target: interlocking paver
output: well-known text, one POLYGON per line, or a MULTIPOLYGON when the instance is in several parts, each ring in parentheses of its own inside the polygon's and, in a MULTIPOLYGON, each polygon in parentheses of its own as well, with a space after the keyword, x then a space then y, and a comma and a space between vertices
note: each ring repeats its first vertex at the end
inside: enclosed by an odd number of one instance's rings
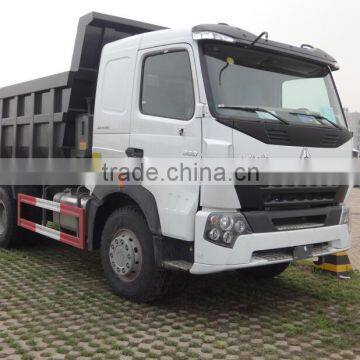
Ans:
MULTIPOLYGON (((292 266, 281 276, 269 282, 257 283, 240 280, 235 272, 201 277, 184 278, 188 283, 183 292, 153 305, 136 304, 116 296, 110 290, 103 277, 98 253, 86 253, 48 240, 40 239, 35 247, 26 246, 10 251, 0 249, 0 359, 150 359, 261 359, 313 359, 328 358, 357 359, 360 355, 360 273, 353 273, 350 281, 341 281, 330 275, 314 273, 310 263, 305 262, 292 266)), ((353 210, 353 236, 360 238, 360 209, 358 216, 353 210)), ((353 190, 359 192, 352 199, 352 205, 360 199, 360 190, 353 190)))

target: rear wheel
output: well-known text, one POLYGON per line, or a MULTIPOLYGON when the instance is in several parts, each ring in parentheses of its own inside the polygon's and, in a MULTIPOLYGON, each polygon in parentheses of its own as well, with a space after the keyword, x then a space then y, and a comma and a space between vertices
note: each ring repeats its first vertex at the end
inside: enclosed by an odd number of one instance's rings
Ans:
POLYGON ((17 232, 16 215, 16 204, 9 193, 7 189, 0 187, 0 247, 4 248, 8 248, 15 243, 16 239, 17 232))
POLYGON ((116 293, 125 297, 136 301, 145 302, 152 301, 164 293, 167 277, 167 273, 156 266, 155 260, 152 235, 144 218, 140 211, 135 206, 129 206, 116 210, 108 219, 103 230, 101 242, 101 255, 105 276, 116 293))
POLYGON ((250 278, 258 280, 265 279, 271 279, 279 275, 287 269, 290 263, 288 262, 284 262, 286 263, 279 263, 270 265, 266 265, 257 267, 241 269, 237 270, 238 274, 245 278, 250 278))
POLYGON ((37 243, 37 234, 26 230, 17 226, 17 203, 13 198, 9 189, 4 187, 0 187, 0 248, 10 248, 14 246, 25 245, 33 245, 37 243))

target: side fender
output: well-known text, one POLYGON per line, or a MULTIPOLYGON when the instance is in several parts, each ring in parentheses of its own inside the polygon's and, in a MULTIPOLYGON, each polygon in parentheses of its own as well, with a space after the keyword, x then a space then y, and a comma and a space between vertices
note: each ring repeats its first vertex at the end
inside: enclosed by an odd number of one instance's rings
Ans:
POLYGON ((118 194, 122 194, 126 196, 139 206, 145 217, 151 232, 155 235, 161 235, 161 225, 156 200, 151 192, 142 186, 138 185, 130 185, 124 188, 121 188, 117 186, 99 185, 94 188, 92 194, 94 198, 90 203, 88 211, 87 224, 87 230, 88 236, 87 241, 89 250, 93 250, 94 240, 94 230, 95 220, 99 209, 111 195, 118 194))

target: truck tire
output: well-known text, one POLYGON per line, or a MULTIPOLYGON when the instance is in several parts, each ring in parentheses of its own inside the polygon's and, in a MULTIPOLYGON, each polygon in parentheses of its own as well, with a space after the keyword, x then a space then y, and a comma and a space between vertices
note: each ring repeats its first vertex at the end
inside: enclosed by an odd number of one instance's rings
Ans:
POLYGON ((291 262, 283 262, 285 263, 280 263, 269 265, 260 266, 251 268, 241 269, 237 270, 238 274, 242 276, 241 277, 245 278, 249 278, 257 280, 262 280, 271 279, 279 275, 287 269, 290 263, 291 262))
POLYGON ((157 266, 155 262, 152 233, 150 231, 146 221, 141 212, 135 206, 127 206, 114 211, 107 220, 102 233, 101 244, 101 258, 105 276, 113 289, 118 294, 129 299, 141 302, 147 302, 152 301, 160 297, 165 291, 168 274, 157 266))
POLYGON ((0 187, 0 248, 8 248, 12 246, 16 241, 17 230, 16 215, 16 204, 9 193, 7 189, 0 187))

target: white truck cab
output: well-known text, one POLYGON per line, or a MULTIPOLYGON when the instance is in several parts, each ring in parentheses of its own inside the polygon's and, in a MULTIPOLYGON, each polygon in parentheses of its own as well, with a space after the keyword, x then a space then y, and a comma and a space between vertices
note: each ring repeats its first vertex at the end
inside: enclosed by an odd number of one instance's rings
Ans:
MULTIPOLYGON (((226 24, 197 26, 185 30, 155 29, 107 43, 102 49, 97 78, 94 113, 88 115, 93 122, 91 135, 92 155, 102 159, 135 159, 137 163, 155 164, 158 159, 191 159, 195 162, 211 158, 235 166, 243 160, 262 158, 268 160, 285 158, 291 161, 308 161, 310 157, 328 159, 352 159, 352 135, 349 131, 331 73, 339 68, 330 55, 309 46, 296 47, 270 41, 261 33, 260 37, 226 24)), ((156 183, 126 184, 122 186, 99 184, 86 186, 86 206, 80 201, 78 207, 85 210, 87 229, 83 235, 81 248, 101 249, 105 274, 117 293, 138 300, 149 300, 159 295, 170 270, 183 270, 197 275, 231 270, 246 271, 249 276, 273 277, 282 272, 292 260, 322 256, 345 250, 350 247, 348 210, 344 204, 351 187, 346 184, 305 184, 251 183, 209 184, 197 180, 190 183, 162 184, 156 183)), ((46 201, 64 203, 80 196, 69 183, 69 189, 55 193, 46 201)), ((20 226, 34 231, 29 224, 20 222, 20 226)), ((322 171, 331 173, 333 167, 327 166, 322 171)), ((64 230, 60 216, 58 232, 64 230)), ((31 201, 22 195, 21 201, 31 201)), ((288 172, 287 164, 282 172, 288 172)))
MULTIPOLYGON (((298 159, 304 146, 313 156, 338 157, 351 157, 352 146, 340 105, 336 96, 328 64, 320 65, 319 60, 311 65, 310 61, 292 58, 284 52, 240 45, 228 33, 242 31, 225 25, 214 25, 204 29, 164 30, 135 36, 109 44, 104 47, 100 68, 95 110, 94 152, 101 152, 107 143, 106 151, 125 154, 127 147, 141 149, 146 159, 167 157, 182 158, 190 151, 199 157, 235 158, 247 153, 266 154, 270 157, 282 157, 284 150, 291 157, 298 159), (290 126, 269 115, 267 120, 276 126, 259 132, 261 112, 251 112, 234 109, 214 109, 217 103, 235 105, 243 104, 274 109, 277 104, 280 115, 295 107, 317 112, 327 105, 326 111, 332 110, 334 125, 321 122, 309 115, 290 115, 294 119, 290 126), (343 127, 342 144, 328 148, 322 142, 333 134, 334 139, 339 132, 338 125, 343 127), (294 126, 300 134, 279 135, 275 132, 280 125, 284 128, 294 126), (228 65, 222 76, 222 85, 218 83, 219 70, 228 65), (317 126, 315 135, 309 124, 317 126), (274 131, 273 138, 269 138, 269 131, 274 131), (242 130, 240 122, 247 122, 242 130), (300 116, 308 120, 296 120, 300 116), (180 127, 184 134, 178 135, 180 127)), ((255 198, 260 196, 254 192, 265 191, 272 195, 277 190, 284 195, 283 205, 266 210, 262 199, 249 207, 240 186, 202 186, 200 182, 191 186, 160 186, 150 189, 156 200, 163 236, 180 239, 194 245, 194 261, 189 268, 191 273, 200 274, 293 261, 292 248, 307 246, 312 249, 308 256, 320 256, 346 249, 350 246, 348 225, 339 223, 342 210, 338 209, 338 220, 330 226, 315 226, 312 222, 299 227, 298 218, 319 218, 320 214, 329 217, 334 209, 319 204, 331 192, 342 191, 344 197, 347 189, 324 188, 252 189, 255 198), (220 240, 209 241, 206 234, 211 216, 236 218, 239 213, 244 214, 249 230, 246 234, 236 234, 229 245, 220 240), (293 219, 294 230, 288 223, 288 231, 278 231, 275 225, 271 225, 274 213, 279 225, 281 217, 293 219), (299 200, 305 193, 315 198, 309 201, 299 200), (294 194, 292 203, 285 198, 294 194)), ((304 49, 311 57, 315 51, 304 49)))

